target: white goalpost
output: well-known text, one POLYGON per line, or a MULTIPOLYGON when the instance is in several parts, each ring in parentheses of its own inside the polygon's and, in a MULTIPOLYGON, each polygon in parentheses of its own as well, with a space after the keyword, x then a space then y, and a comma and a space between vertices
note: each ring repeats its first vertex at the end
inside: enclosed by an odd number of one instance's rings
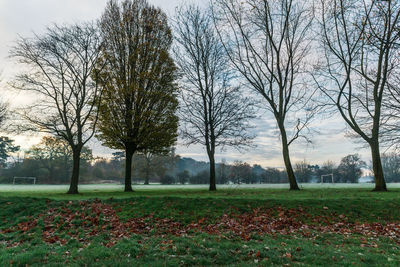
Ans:
POLYGON ((14 177, 13 180, 13 185, 17 184, 16 183, 16 180, 28 180, 33 181, 33 184, 36 184, 36 177, 14 177))
POLYGON ((321 184, 325 183, 324 182, 324 177, 330 177, 333 184, 334 182, 334 177, 332 172, 331 174, 329 174, 321 175, 321 184))

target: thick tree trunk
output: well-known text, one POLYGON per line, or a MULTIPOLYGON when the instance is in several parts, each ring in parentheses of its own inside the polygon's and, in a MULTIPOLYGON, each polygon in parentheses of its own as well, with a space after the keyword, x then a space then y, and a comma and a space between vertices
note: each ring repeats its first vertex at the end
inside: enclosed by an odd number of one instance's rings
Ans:
POLYGON ((300 190, 297 183, 296 179, 291 162, 290 157, 289 148, 286 131, 285 132, 284 126, 281 126, 280 128, 282 144, 283 156, 285 166, 287 173, 290 186, 290 190, 300 190))
POLYGON ((68 194, 78 194, 79 173, 80 167, 80 158, 81 150, 79 149, 73 149, 73 166, 72 175, 70 183, 70 187, 67 193, 68 194))
POLYGON ((126 155, 125 174, 125 187, 124 191, 127 192, 133 192, 132 185, 132 161, 134 152, 128 149, 126 151, 126 155))
POLYGON ((386 183, 384 177, 383 169, 381 159, 379 146, 379 142, 375 141, 370 143, 371 150, 372 156, 373 169, 374 175, 375 187, 373 191, 387 191, 386 183))
POLYGON ((215 163, 215 159, 214 154, 215 153, 212 152, 208 153, 210 164, 210 181, 209 190, 212 191, 216 191, 216 178, 215 163))

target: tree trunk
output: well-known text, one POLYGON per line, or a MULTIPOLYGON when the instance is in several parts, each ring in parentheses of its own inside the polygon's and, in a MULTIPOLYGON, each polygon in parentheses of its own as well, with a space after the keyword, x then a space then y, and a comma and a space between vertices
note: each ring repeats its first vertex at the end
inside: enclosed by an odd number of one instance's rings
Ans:
POLYGON ((149 176, 150 169, 149 171, 150 165, 150 164, 147 158, 146 161, 146 167, 145 180, 144 184, 147 185, 149 185, 149 177, 150 175, 149 176))
POLYGON ((381 159, 379 146, 379 142, 375 141, 370 143, 371 150, 372 156, 373 169, 374 175, 375 187, 373 191, 387 191, 386 183, 384 177, 383 169, 381 159))
POLYGON ((132 161, 134 152, 132 150, 128 149, 126 151, 126 155, 125 174, 125 187, 124 192, 133 192, 132 185, 132 161))
POLYGON ((80 167, 80 159, 81 149, 73 149, 73 166, 72 175, 70 183, 70 187, 67 193, 68 194, 78 194, 79 173, 80 167))
POLYGON ((210 183, 209 190, 212 191, 216 191, 216 176, 215 165, 215 161, 214 152, 210 151, 212 152, 208 153, 210 164, 210 183))
POLYGON ((290 190, 300 190, 297 183, 296 179, 291 162, 290 157, 289 148, 286 131, 285 132, 284 126, 280 126, 281 137, 282 141, 283 157, 287 173, 290 186, 290 190))

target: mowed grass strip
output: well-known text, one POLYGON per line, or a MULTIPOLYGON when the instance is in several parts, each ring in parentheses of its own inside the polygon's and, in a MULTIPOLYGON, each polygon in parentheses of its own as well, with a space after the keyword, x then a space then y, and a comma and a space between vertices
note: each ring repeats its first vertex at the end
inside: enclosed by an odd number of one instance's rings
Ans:
POLYGON ((70 266, 95 265, 125 266, 130 264, 160 266, 193 265, 203 266, 208 265, 280 265, 284 264, 333 265, 364 265, 395 266, 400 262, 399 241, 397 235, 371 235, 367 232, 352 232, 353 225, 378 223, 384 225, 391 223, 397 226, 400 221, 400 210, 399 191, 393 190, 387 193, 372 193, 365 189, 344 189, 306 190, 299 192, 289 192, 285 190, 248 189, 238 190, 221 190, 215 194, 199 189, 183 191, 179 190, 145 190, 127 194, 116 192, 85 192, 80 195, 71 197, 61 193, 46 195, 42 193, 32 198, 0 195, 0 232, 0 266, 46 265, 56 266, 67 262, 70 266), (314 229, 307 231, 281 231, 258 234, 259 229, 252 226, 254 216, 260 216, 260 224, 271 221, 275 223, 285 218, 283 229, 299 222, 308 225, 331 225, 328 231, 320 232, 314 229), (332 233, 336 223, 347 222, 350 230, 346 233, 332 233), (247 224, 250 233, 241 233, 242 226, 247 224), (231 219, 239 222, 232 226, 231 219), (290 220, 293 215, 296 220, 290 220))

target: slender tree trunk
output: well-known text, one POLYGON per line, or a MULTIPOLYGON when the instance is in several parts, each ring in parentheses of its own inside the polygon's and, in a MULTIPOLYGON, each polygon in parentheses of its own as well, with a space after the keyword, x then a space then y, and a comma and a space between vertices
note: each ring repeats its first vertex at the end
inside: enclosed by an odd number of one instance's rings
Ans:
POLYGON ((290 186, 290 190, 300 190, 297 183, 296 179, 291 162, 290 157, 289 148, 286 131, 284 128, 284 126, 280 126, 281 138, 282 142, 283 156, 284 162, 286 169, 290 186))
POLYGON ((147 185, 149 185, 149 172, 150 164, 148 159, 146 159, 146 167, 145 180, 144 184, 147 185))
POLYGON ((387 191, 387 188, 386 183, 384 177, 383 169, 381 159, 379 145, 379 141, 374 141, 370 143, 370 144, 372 156, 373 169, 374 175, 375 187, 373 191, 387 191))
POLYGON ((72 175, 70 183, 70 187, 67 193, 68 194, 78 194, 79 173, 80 167, 80 159, 81 149, 73 149, 73 164, 72 175))
POLYGON ((210 164, 210 183, 209 190, 212 191, 216 191, 216 177, 215 164, 215 160, 214 153, 215 152, 211 151, 208 153, 210 164))
POLYGON ((126 149, 126 154, 125 173, 125 187, 124 192, 133 192, 132 185, 132 161, 134 152, 132 150, 128 149, 126 149))

